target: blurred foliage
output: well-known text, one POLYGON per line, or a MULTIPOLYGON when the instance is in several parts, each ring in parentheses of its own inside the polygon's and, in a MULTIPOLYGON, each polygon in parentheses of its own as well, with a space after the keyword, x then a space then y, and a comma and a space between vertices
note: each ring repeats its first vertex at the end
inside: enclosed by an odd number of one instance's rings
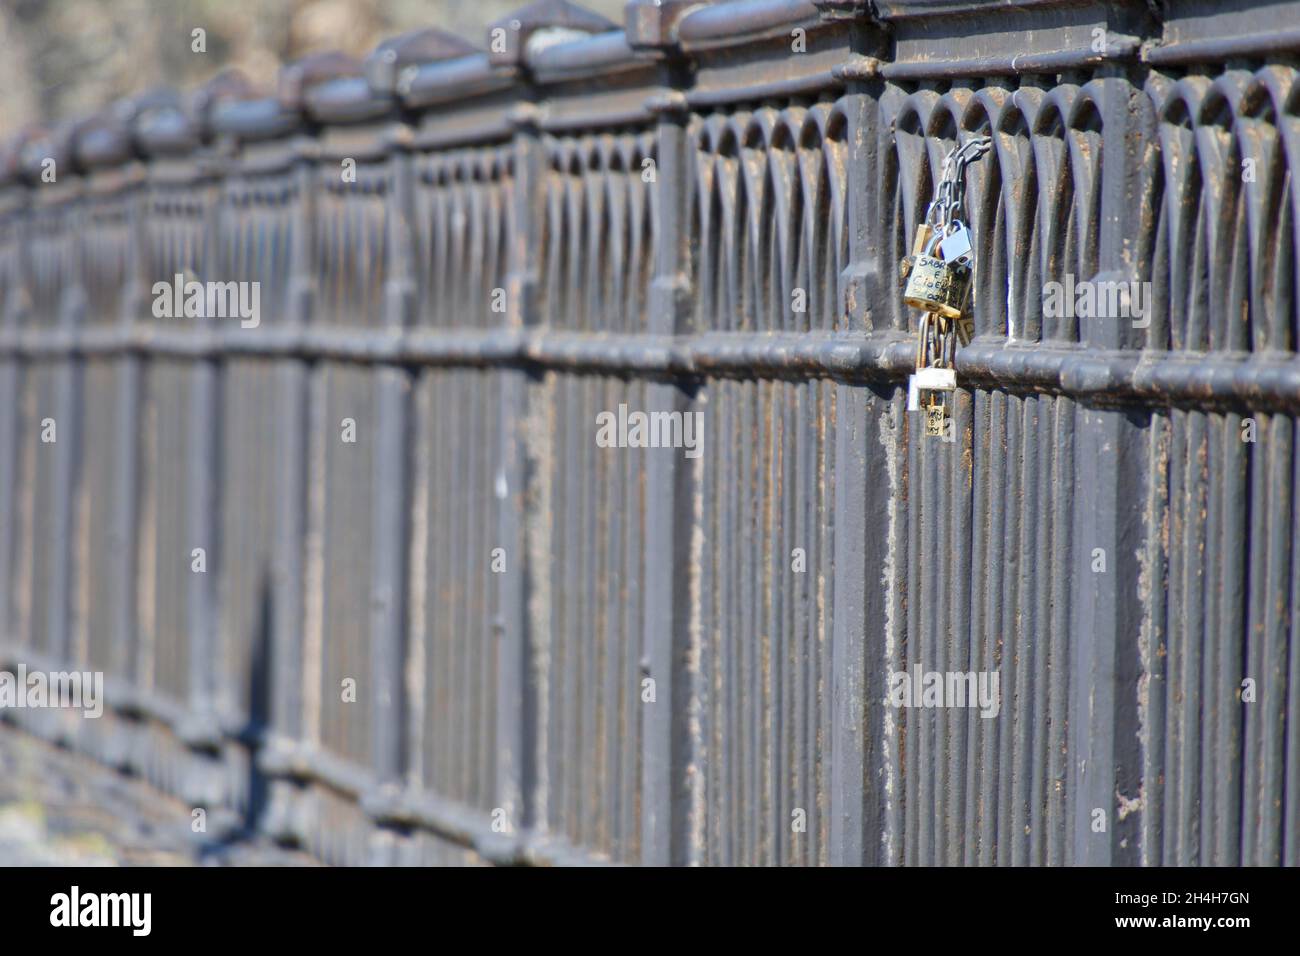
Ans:
MULTIPOLYGON (((524 5, 527 0, 0 0, 0 74, 8 95, 0 99, 0 131, 10 132, 27 123, 76 117, 96 111, 112 100, 163 86, 191 89, 229 65, 243 70, 255 84, 270 90, 280 64, 319 50, 340 49, 361 57, 386 37, 434 25, 484 45, 487 24, 524 5), (191 52, 191 32, 200 26, 206 31, 207 53, 191 52)), ((584 5, 621 24, 623 0, 584 0, 584 5)))

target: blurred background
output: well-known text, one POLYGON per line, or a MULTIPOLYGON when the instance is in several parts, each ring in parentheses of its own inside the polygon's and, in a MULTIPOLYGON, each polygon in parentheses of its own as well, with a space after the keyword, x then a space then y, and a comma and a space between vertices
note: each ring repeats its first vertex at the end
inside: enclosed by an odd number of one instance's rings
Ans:
MULTIPOLYGON (((0 132, 7 133, 36 120, 55 121, 92 112, 117 98, 166 85, 184 90, 199 85, 225 66, 238 67, 257 85, 270 89, 280 64, 313 52, 334 48, 362 56, 388 36, 431 26, 441 27, 483 46, 487 24, 524 5, 528 0, 0 0, 0 81, 7 94, 0 98, 0 132), (207 31, 207 53, 191 53, 191 32, 199 26, 207 31)), ((622 25, 623 0, 583 0, 582 5, 622 25)))

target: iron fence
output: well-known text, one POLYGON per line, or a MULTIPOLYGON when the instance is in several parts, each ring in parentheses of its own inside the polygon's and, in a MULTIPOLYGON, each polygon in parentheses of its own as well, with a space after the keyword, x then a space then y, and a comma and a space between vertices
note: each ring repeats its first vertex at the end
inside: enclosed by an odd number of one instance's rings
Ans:
POLYGON ((1300 404, 1296 293, 1300 4, 1281 0, 1130 2, 922 0, 632 0, 624 29, 562 1, 542 0, 491 28, 486 53, 435 29, 385 43, 364 64, 327 54, 285 68, 276 96, 260 98, 226 75, 192 97, 146 96, 90 120, 24 133, 8 145, 0 189, 0 628, 6 665, 105 671, 111 710, 98 722, 58 710, 8 710, 5 718, 142 776, 207 810, 214 828, 255 827, 337 863, 616 862, 654 864, 1268 864, 1300 862, 1300 705, 1295 420, 1300 404), (905 396, 917 319, 903 306, 896 273, 950 146, 982 132, 994 150, 971 170, 968 210, 977 245, 974 340, 958 353, 954 442, 922 439, 905 396), (155 284, 176 278, 259 284, 259 321, 158 315, 155 284), (598 447, 597 421, 620 408, 701 416, 701 449, 598 447), (893 674, 997 674, 997 716, 967 707, 894 707, 893 674), (1048 283, 1147 283, 1143 321, 1063 316, 1043 305, 1048 283))

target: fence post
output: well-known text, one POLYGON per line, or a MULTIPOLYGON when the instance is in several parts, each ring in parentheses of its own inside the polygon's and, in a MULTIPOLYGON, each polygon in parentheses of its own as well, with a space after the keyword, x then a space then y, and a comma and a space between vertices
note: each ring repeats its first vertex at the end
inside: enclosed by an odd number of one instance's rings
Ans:
MULTIPOLYGON (((880 863, 884 805, 883 776, 877 772, 882 748, 885 650, 889 595, 881 573, 896 547, 887 534, 892 496, 889 461, 881 444, 881 421, 891 415, 896 388, 841 384, 836 387, 832 666, 832 700, 829 861, 836 866, 880 863)), ((883 331, 884 326, 873 286, 888 272, 886 238, 870 228, 884 219, 878 209, 880 160, 879 101, 883 86, 873 54, 883 54, 881 33, 867 22, 866 4, 819 4, 824 19, 852 18, 851 50, 839 72, 848 87, 843 99, 848 122, 847 198, 848 264, 838 278, 839 317, 849 332, 883 331)))
MULTIPOLYGON (((22 456, 19 438, 21 383, 23 377, 21 359, 7 348, 0 360, 0 655, 16 649, 19 637, 13 617, 14 564, 19 506, 19 462, 22 456)), ((18 136, 7 147, 0 159, 0 214, 6 221, 10 249, 6 251, 3 298, 0 302, 0 334, 9 340, 15 339, 24 323, 25 299, 21 292, 26 254, 20 241, 21 227, 15 220, 22 220, 28 205, 27 189, 21 181, 18 169, 19 153, 25 138, 18 136)))
MULTIPOLYGON (((128 351, 119 357, 116 396, 117 437, 110 539, 114 552, 111 593, 113 605, 109 610, 109 639, 112 643, 109 659, 116 675, 134 685, 136 656, 139 523, 141 357, 128 351)), ((128 206, 127 227, 130 238, 126 261, 126 275, 117 324, 123 334, 128 334, 146 308, 151 284, 145 272, 147 234, 146 219, 149 191, 146 178, 142 177, 128 206)))
MULTIPOLYGON (((498 644, 498 672, 496 718, 498 810, 503 810, 509 836, 540 825, 532 816, 536 801, 535 755, 537 688, 527 611, 531 569, 528 562, 526 514, 530 475, 525 430, 528 412, 530 373, 519 368, 502 368, 500 372, 500 441, 494 485, 499 504, 496 542, 489 542, 482 559, 486 560, 496 547, 504 550, 506 571, 501 574, 493 631, 498 644)), ((520 333, 543 322, 538 295, 544 219, 543 192, 545 160, 532 88, 510 107, 513 130, 514 168, 508 225, 505 332, 520 333)), ((521 12, 491 25, 488 31, 489 59, 494 65, 522 69, 528 36, 539 25, 521 12)))
MULTIPOLYGON (((691 504, 699 468, 676 448, 646 449, 644 632, 642 638, 642 676, 655 681, 655 702, 643 704, 642 863, 659 866, 703 863, 702 831, 698 827, 700 775, 688 780, 687 768, 701 746, 692 731, 691 711, 697 700, 687 659, 690 652, 691 504)), ((692 267, 690 249, 692 175, 688 103, 680 88, 690 79, 676 40, 677 23, 690 7, 690 3, 635 0, 626 7, 625 35, 633 50, 659 50, 669 55, 668 86, 648 104, 656 116, 655 178, 651 191, 652 211, 657 223, 654 273, 649 288, 647 333, 657 336, 675 336, 685 331, 691 315, 692 267)), ((648 381, 646 389, 647 413, 691 414, 694 390, 676 381, 648 381)))
MULTIPOLYGON (((286 357, 278 361, 275 374, 280 438, 274 471, 276 485, 274 495, 278 503, 272 553, 273 592, 270 643, 272 697, 270 715, 273 755, 304 741, 304 671, 306 580, 304 561, 308 506, 307 463, 310 449, 308 413, 309 363, 298 357, 286 357)), ((304 150, 286 143, 285 149, 292 149, 291 175, 295 183, 295 204, 289 242, 289 268, 284 325, 286 335, 300 334, 311 327, 316 313, 313 236, 316 213, 312 159, 304 150)), ((268 782, 268 830, 277 835, 295 836, 289 811, 294 787, 290 781, 278 779, 268 782)))
MULTIPOLYGON (((74 499, 80 460, 81 429, 80 400, 82 381, 82 359, 66 353, 56 359, 52 379, 54 408, 52 414, 58 431, 54 449, 51 498, 55 512, 49 524, 50 542, 46 600, 49 630, 44 655, 51 662, 70 661, 72 613, 75 591, 75 563, 73 555, 75 504, 74 499)), ((85 323, 86 301, 81 263, 82 235, 75 227, 75 218, 62 211, 69 220, 61 224, 61 241, 68 245, 69 282, 60 292, 56 315, 45 318, 62 333, 71 335, 85 323)), ((57 137, 60 143, 45 154, 57 156, 57 174, 62 177, 53 189, 63 190, 74 175, 73 135, 71 128, 57 137)), ((61 200, 67 204, 75 201, 75 195, 61 200)))
MULTIPOLYGON (((1076 407, 1075 555, 1070 575, 1074 584, 1074 650, 1072 656, 1068 790, 1074 795, 1073 864, 1100 866, 1137 862, 1139 816, 1118 820, 1116 794, 1137 795, 1141 765, 1136 726, 1136 696, 1116 693, 1137 684, 1139 626, 1137 550, 1142 533, 1142 488, 1145 481, 1145 430, 1124 411, 1098 407, 1085 400, 1076 407), (1095 569, 1096 548, 1104 552, 1104 572, 1095 569), (1096 831, 1096 810, 1104 812, 1105 832, 1096 831)), ((1136 101, 1134 86, 1124 66, 1110 66, 1084 90, 1095 98, 1100 115, 1105 157, 1101 167, 1097 262, 1095 281, 1126 281, 1136 276, 1131 250, 1143 213, 1139 192, 1144 150, 1154 135, 1136 101)), ((1119 317, 1079 319, 1079 339, 1088 350, 1133 348, 1134 334, 1119 317)))
MULTIPOLYGON (((691 651, 690 606, 692 500, 700 466, 673 447, 646 449, 645 616, 643 642, 643 676, 656 680, 655 703, 644 705, 643 862, 649 865, 677 865, 702 862, 702 833, 694 823, 700 809, 693 796, 702 779, 687 780, 686 770, 701 743, 690 730, 696 698, 687 658, 691 651)), ((659 224, 657 274, 651 287, 650 328, 651 334, 678 335, 688 318, 689 267, 684 242, 691 178, 684 111, 671 96, 660 116, 657 140, 659 224)), ((650 381, 646 387, 646 413, 693 414, 694 391, 679 381, 650 381)))
MULTIPOLYGON (((403 687, 405 632, 407 616, 407 571, 411 457, 408 453, 411 384, 408 372, 399 365, 379 365, 375 370, 376 439, 373 462, 374 552, 371 581, 372 611, 371 623, 375 704, 373 731, 373 767, 379 785, 398 785, 401 780, 404 727, 403 687)), ((411 156, 395 144, 390 144, 388 214, 389 273, 386 281, 383 324, 389 334, 400 334, 412 323, 415 284, 410 249, 414 237, 409 214, 412 205, 411 156)))
MULTIPOLYGON (((647 865, 677 865, 703 862, 704 847, 698 817, 702 810, 696 795, 703 782, 700 774, 688 780, 687 768, 702 746, 692 731, 696 693, 687 659, 691 651, 690 608, 692 501, 701 466, 672 447, 646 450, 646 532, 645 631, 643 637, 643 674, 657 681, 655 704, 644 704, 644 784, 642 858, 647 865)), ((657 113, 657 170, 652 202, 658 220, 654 276, 650 286, 648 330, 652 335, 675 336, 685 331, 691 315, 690 206, 693 178, 686 97, 672 88, 653 105, 657 113)), ((687 415, 694 411, 694 390, 679 381, 649 381, 646 391, 647 412, 687 415)))
MULTIPOLYGON (((216 583, 222 559, 219 532, 220 491, 216 479, 222 412, 220 358, 196 355, 191 366, 189 438, 186 479, 186 527, 190 552, 180 555, 160 557, 161 561, 180 560, 190 563, 192 548, 206 549, 206 573, 196 573, 191 566, 188 579, 187 624, 189 647, 188 699, 186 705, 187 726, 181 729, 181 737, 192 747, 216 747, 218 740, 215 724, 214 693, 216 610, 216 583)), ((223 206, 219 180, 210 179, 207 169, 199 187, 203 197, 204 218, 199 281, 222 281, 219 242, 223 206)), ((190 331, 197 336, 214 333, 213 316, 199 315, 190 331)), ((191 796, 202 799, 197 791, 191 796)))

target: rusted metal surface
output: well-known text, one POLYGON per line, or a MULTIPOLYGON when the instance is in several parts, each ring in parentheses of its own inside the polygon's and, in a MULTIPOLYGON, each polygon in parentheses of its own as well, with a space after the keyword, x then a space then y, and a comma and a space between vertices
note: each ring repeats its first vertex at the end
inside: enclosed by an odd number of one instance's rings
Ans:
POLYGON ((23 710, 5 716, 202 806, 225 808, 331 862, 982 865, 1300 863, 1300 725, 1295 418, 1300 409, 1295 256, 1299 3, 1173 2, 858 0, 629 3, 624 29, 559 0, 544 0, 493 26, 481 48, 433 29, 387 42, 364 62, 328 54, 286 67, 277 95, 259 98, 229 74, 191 96, 147 96, 99 117, 14 138, 0 157, 0 641, 4 664, 104 670, 111 708, 99 722, 23 710), (903 305, 896 275, 948 149, 968 134, 991 135, 993 150, 971 169, 966 206, 978 245, 973 342, 957 353, 956 441, 924 441, 906 407, 916 319, 903 305), (260 284, 261 322, 154 317, 152 287, 175 276, 260 284), (620 408, 702 416, 701 451, 598 447, 597 416, 620 408), (888 704, 892 673, 997 673, 999 710, 888 704), (1056 316, 1043 306, 1048 282, 1149 282, 1146 320, 1056 316))

